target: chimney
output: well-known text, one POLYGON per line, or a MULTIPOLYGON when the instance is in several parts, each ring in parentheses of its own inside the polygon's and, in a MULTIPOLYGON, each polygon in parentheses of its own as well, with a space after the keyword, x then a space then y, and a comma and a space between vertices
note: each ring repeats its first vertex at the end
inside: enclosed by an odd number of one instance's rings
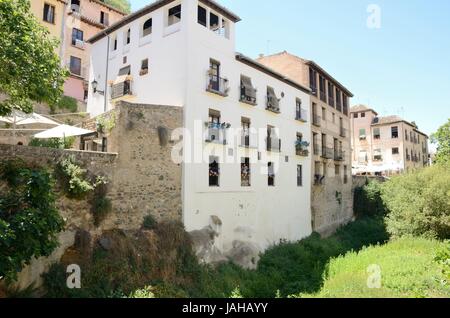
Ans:
POLYGON ((263 58, 264 56, 264 54, 262 52, 260 55, 259 53, 259 58, 263 58))

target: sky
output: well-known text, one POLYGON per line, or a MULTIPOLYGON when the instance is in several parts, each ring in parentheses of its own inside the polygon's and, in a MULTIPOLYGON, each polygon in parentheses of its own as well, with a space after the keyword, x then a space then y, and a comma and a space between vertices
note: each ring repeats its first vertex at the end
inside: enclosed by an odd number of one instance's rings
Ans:
MULTIPOLYGON (((427 134, 433 133, 450 118, 450 0, 314 0, 216 0, 221 4, 240 16, 243 20, 236 25, 236 50, 255 59, 260 54, 274 54, 285 50, 291 53, 316 62, 355 95, 351 103, 368 105, 376 110, 380 116, 391 115, 398 115, 409 121, 416 121, 420 130, 427 134)), ((151 0, 130 0, 134 11, 152 2, 151 0)))

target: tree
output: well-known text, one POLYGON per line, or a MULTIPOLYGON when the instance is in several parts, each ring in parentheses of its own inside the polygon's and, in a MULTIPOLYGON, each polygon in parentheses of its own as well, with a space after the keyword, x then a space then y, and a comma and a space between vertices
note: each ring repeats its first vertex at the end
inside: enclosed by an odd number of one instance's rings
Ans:
POLYGON ((0 92, 7 94, 7 99, 0 103, 0 115, 9 114, 14 108, 30 113, 33 109, 33 102, 42 102, 51 105, 56 105, 62 93, 62 87, 68 72, 61 67, 61 62, 55 51, 59 42, 51 37, 47 29, 38 22, 30 11, 30 0, 0 0, 0 92))
POLYGON ((117 9, 129 14, 130 12, 131 14, 131 6, 129 1, 127 0, 105 0, 105 3, 110 5, 113 7, 117 8, 117 9))
POLYGON ((431 136, 431 140, 433 144, 437 144, 437 151, 435 161, 435 163, 450 163, 450 119, 448 119, 448 122, 439 128, 437 132, 431 136))

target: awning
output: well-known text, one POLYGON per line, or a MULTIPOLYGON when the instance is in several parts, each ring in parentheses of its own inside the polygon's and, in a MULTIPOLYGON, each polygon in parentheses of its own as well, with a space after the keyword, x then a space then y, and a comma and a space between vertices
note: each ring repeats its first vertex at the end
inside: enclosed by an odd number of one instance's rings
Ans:
POLYGON ((34 134, 34 138, 42 139, 57 138, 62 138, 74 136, 79 136, 96 133, 92 131, 76 127, 63 124, 54 128, 44 131, 35 135, 34 134))
POLYGON ((131 73, 131 66, 128 66, 124 67, 119 70, 119 74, 117 75, 121 76, 126 75, 130 75, 131 73))
POLYGON ((268 87, 267 89, 268 99, 270 103, 271 106, 277 108, 279 107, 279 102, 274 90, 272 87, 268 87))
POLYGON ((256 98, 256 91, 252 84, 251 80, 249 77, 243 76, 241 78, 242 87, 243 86, 245 90, 245 95, 249 97, 256 98))
POLYGON ((0 121, 12 124, 20 125, 41 124, 56 125, 54 126, 59 125, 59 123, 41 115, 35 113, 27 114, 23 112, 18 110, 14 110, 9 116, 3 117, 0 116, 0 121))

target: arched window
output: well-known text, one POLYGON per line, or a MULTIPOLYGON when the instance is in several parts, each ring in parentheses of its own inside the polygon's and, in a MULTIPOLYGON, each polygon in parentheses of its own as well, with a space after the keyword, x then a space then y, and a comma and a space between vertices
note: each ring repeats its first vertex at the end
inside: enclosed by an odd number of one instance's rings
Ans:
POLYGON ((143 25, 143 37, 144 37, 152 33, 152 18, 151 18, 147 20, 146 20, 144 24, 143 25))

